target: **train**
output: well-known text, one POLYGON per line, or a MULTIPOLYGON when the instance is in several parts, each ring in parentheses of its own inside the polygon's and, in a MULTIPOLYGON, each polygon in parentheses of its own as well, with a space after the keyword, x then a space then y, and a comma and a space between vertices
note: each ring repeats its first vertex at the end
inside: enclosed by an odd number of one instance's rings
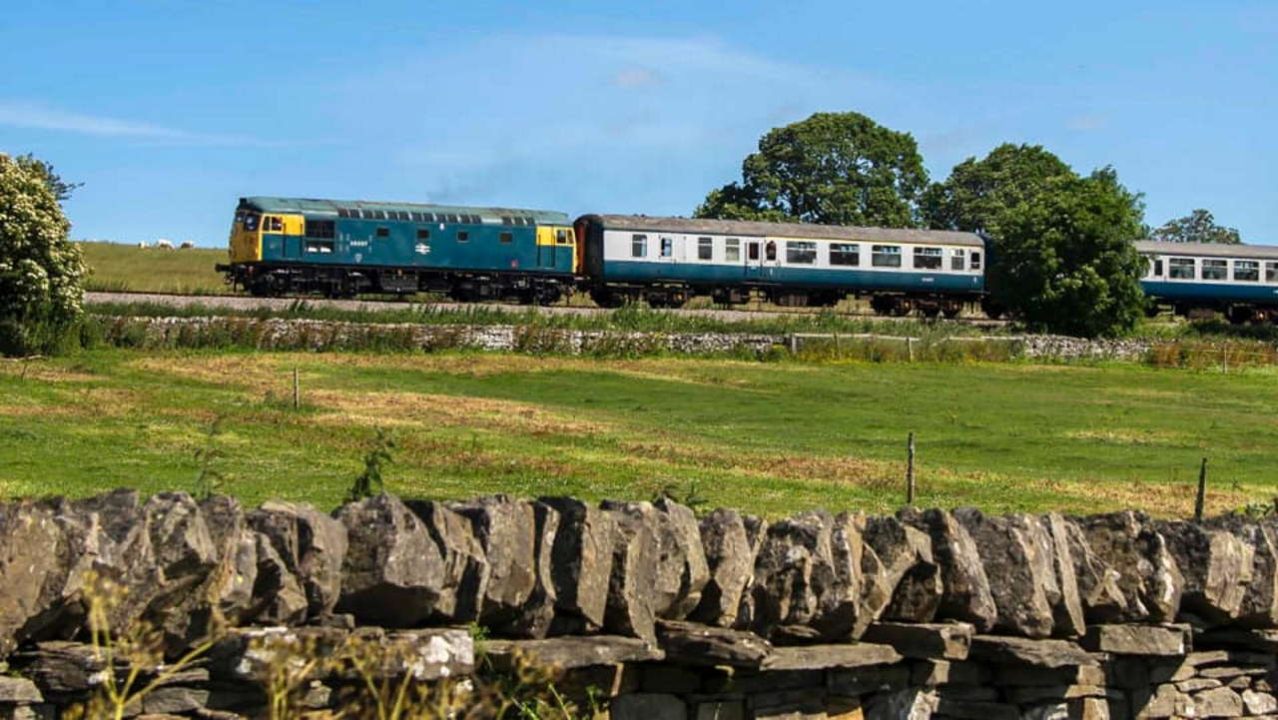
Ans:
MULTIPOLYGON (((989 268, 997 262, 997 246, 981 233, 587 213, 574 220, 561 211, 272 197, 240 198, 230 233, 228 263, 216 266, 233 285, 257 296, 316 293, 331 297, 435 292, 459 301, 504 300, 532 304, 551 304, 572 293, 586 293, 599 306, 614 307, 641 300, 654 307, 679 308, 694 296, 708 296, 717 304, 732 305, 761 299, 785 306, 831 307, 848 296, 866 300, 875 313, 892 316, 956 317, 968 310, 999 316, 987 283, 989 268)), ((1278 321, 1278 247, 1137 241, 1136 248, 1147 262, 1142 285, 1154 308, 1168 308, 1178 314, 1221 313, 1234 322, 1278 321)))

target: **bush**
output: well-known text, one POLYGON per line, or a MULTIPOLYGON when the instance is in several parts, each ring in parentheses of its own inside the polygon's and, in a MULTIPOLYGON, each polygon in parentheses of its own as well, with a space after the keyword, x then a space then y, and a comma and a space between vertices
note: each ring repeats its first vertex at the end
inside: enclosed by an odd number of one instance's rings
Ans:
POLYGON ((27 157, 13 158, 0 153, 0 354, 25 355, 60 352, 66 348, 77 332, 82 310, 84 267, 79 248, 68 240, 70 224, 63 214, 55 188, 56 177, 45 164, 27 157))

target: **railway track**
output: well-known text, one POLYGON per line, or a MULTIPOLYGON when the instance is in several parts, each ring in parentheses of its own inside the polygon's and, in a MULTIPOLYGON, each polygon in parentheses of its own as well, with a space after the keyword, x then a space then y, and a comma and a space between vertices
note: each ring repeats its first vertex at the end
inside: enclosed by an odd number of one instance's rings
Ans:
MULTIPOLYGON (((612 313, 610 309, 564 305, 536 306, 505 303, 413 302, 398 301, 330 299, 304 296, 294 297, 264 298, 241 295, 192 295, 134 292, 110 292, 93 291, 84 293, 87 304, 109 304, 149 303, 179 308, 199 306, 248 312, 264 309, 284 311, 303 301, 310 307, 360 312, 374 312, 396 310, 429 310, 437 312, 464 312, 471 309, 480 308, 515 313, 535 312, 550 315, 575 315, 590 316, 612 313)), ((759 308, 750 309, 731 309, 701 308, 655 311, 709 318, 727 322, 741 322, 774 318, 787 315, 814 314, 820 310, 809 308, 759 308)), ((1007 325, 1007 321, 976 317, 961 317, 953 319, 938 318, 933 322, 962 324, 986 328, 997 328, 1007 325)), ((876 315, 871 311, 837 310, 838 315, 876 321, 889 321, 903 319, 876 315)))

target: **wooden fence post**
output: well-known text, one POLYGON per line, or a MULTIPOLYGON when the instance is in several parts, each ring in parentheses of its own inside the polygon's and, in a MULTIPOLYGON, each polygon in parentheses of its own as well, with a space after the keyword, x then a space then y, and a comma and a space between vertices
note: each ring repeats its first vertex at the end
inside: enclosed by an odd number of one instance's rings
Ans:
POLYGON ((300 407, 300 382, 298 369, 295 367, 292 374, 293 386, 293 409, 297 411, 300 407))
POLYGON ((915 498, 915 434, 911 431, 908 436, 907 455, 907 472, 906 477, 907 489, 906 502, 907 506, 913 506, 915 498))
POLYGON ((1208 460, 1204 457, 1201 462, 1200 472, 1195 507, 1195 522, 1201 522, 1204 514, 1208 460))
POLYGON ((908 361, 912 363, 914 360, 914 337, 907 337, 907 343, 908 361))

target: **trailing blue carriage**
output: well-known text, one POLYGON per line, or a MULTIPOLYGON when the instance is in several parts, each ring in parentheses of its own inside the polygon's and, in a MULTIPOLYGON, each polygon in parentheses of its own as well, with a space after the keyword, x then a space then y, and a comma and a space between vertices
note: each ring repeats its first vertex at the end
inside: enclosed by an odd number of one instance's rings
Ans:
POLYGON ((1278 247, 1253 245, 1184 243, 1143 241, 1135 243, 1138 250, 1147 262, 1141 285, 1151 302, 1151 308, 1170 307, 1176 314, 1185 315, 1208 312, 1224 314, 1231 322, 1278 321, 1278 247))

